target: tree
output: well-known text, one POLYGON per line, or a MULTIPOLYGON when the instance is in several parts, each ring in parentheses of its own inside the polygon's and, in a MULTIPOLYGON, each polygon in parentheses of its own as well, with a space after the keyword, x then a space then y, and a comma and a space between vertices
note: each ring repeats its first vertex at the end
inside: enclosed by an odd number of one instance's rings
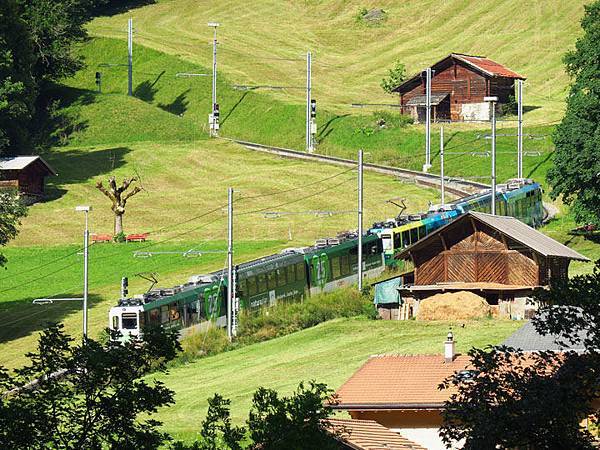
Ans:
POLYGON ((440 387, 456 389, 445 406, 444 421, 440 434, 446 443, 465 439, 464 449, 526 448, 534 449, 595 449, 593 438, 587 430, 581 428, 579 421, 598 412, 594 403, 600 388, 600 330, 597 326, 600 321, 600 261, 592 274, 579 276, 553 284, 549 290, 539 290, 534 297, 542 306, 533 323, 540 334, 558 334, 562 343, 584 344, 585 351, 582 355, 575 352, 524 354, 507 347, 494 347, 485 350, 475 349, 470 351, 473 369, 467 376, 452 376, 440 387))
POLYGON ((37 87, 32 74, 34 58, 31 41, 26 22, 21 18, 21 10, 15 0, 0 1, 0 154, 10 149, 15 150, 27 147, 29 122, 33 113, 37 87))
POLYGON ((117 185, 115 176, 111 176, 108 181, 108 189, 104 187, 102 181, 96 182, 96 187, 107 197, 111 200, 112 204, 111 208, 115 215, 114 230, 114 235, 117 236, 123 233, 123 217, 128 199, 140 192, 143 189, 138 186, 135 186, 132 191, 126 192, 134 182, 138 181, 138 177, 125 178, 120 186, 117 185))
POLYGON ((585 7, 585 13, 581 23, 584 33, 577 41, 575 50, 566 54, 564 60, 567 71, 573 80, 567 100, 567 108, 562 122, 558 125, 553 137, 556 148, 554 156, 554 165, 548 172, 547 179, 552 188, 551 195, 554 199, 562 195, 564 203, 571 205, 576 221, 585 224, 590 223, 600 227, 600 58, 600 0, 596 1, 585 7))
POLYGON ((307 384, 300 383, 296 391, 289 397, 280 397, 278 393, 272 389, 260 388, 254 393, 252 405, 247 422, 248 428, 231 426, 229 406, 231 402, 217 394, 209 401, 209 409, 201 431, 202 440, 189 448, 178 442, 173 448, 180 450, 213 450, 217 449, 232 450, 248 449, 253 450, 304 449, 338 449, 339 447, 331 431, 326 430, 327 418, 333 413, 329 403, 334 401, 331 391, 323 384, 312 381, 307 384))
POLYGON ((406 70, 404 65, 398 60, 396 60, 392 68, 388 70, 388 76, 382 79, 380 83, 381 86, 384 91, 389 94, 405 80, 406 76, 406 70))
POLYGON ((0 398, 0 448, 20 449, 39 448, 73 449, 77 448, 94 449, 108 448, 119 449, 156 449, 170 438, 159 430, 160 422, 146 417, 156 412, 158 407, 173 404, 173 393, 160 382, 149 383, 142 377, 152 371, 165 371, 167 361, 172 360, 180 348, 175 334, 159 328, 146 330, 142 339, 133 338, 123 344, 111 339, 104 344, 88 339, 77 345, 65 334, 61 325, 50 325, 40 336, 37 351, 28 354, 31 364, 11 374, 4 369, 0 370, 0 389, 3 394, 0 398))
MULTIPOLYGON (((27 215, 27 210, 16 193, 8 192, 0 192, 0 246, 6 245, 9 241, 17 236, 21 218, 27 215)), ((4 266, 7 261, 6 257, 0 253, 0 267, 4 266)))

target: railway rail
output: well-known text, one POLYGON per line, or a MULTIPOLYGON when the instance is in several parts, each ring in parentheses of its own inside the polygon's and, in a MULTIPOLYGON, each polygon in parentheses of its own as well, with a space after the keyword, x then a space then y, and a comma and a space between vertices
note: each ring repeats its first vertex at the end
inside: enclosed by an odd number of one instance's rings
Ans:
MULTIPOLYGON (((228 138, 224 138, 243 146, 249 149, 274 154, 284 157, 314 161, 348 167, 355 167, 358 163, 354 160, 337 157, 318 154, 312 154, 295 150, 228 138)), ((432 174, 384 165, 369 163, 363 163, 363 169, 383 174, 395 176, 402 180, 415 182, 417 184, 429 187, 440 187, 440 179, 439 175, 432 174)), ((445 177, 445 191, 461 197, 469 195, 484 189, 489 189, 489 185, 459 178, 449 177, 445 177)))
MULTIPOLYGON (((354 167, 358 164, 354 160, 331 156, 307 153, 306 152, 229 138, 223 138, 243 146, 249 149, 274 154, 282 157, 314 161, 346 167, 354 167)), ((440 176, 412 170, 390 166, 370 163, 363 163, 364 169, 383 174, 395 176, 404 181, 411 181, 423 186, 429 187, 440 188, 440 176)), ((483 189, 489 189, 490 185, 460 178, 452 177, 445 177, 445 190, 452 194, 462 197, 478 192, 483 189)), ((544 222, 548 221, 556 215, 557 211, 555 206, 544 202, 543 205, 545 214, 544 218, 544 222)))

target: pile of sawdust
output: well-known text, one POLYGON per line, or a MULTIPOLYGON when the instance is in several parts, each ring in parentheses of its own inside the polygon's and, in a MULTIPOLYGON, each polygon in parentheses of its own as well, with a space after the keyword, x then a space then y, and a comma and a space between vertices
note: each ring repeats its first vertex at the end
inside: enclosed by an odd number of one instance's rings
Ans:
POLYGON ((490 313, 490 307, 485 299, 475 294, 465 291, 458 291, 460 292, 437 294, 425 299, 420 302, 417 314, 416 319, 425 321, 434 320, 463 320, 487 317, 490 313))

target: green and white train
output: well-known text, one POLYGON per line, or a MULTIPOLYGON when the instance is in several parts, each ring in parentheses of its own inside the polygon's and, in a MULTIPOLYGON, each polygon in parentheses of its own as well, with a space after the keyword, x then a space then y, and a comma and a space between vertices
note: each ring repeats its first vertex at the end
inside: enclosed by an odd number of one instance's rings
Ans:
MULTIPOLYGON (((241 264, 235 267, 233 278, 236 310, 256 311, 282 303, 298 301, 313 295, 356 283, 358 275, 358 238, 356 234, 345 233, 336 238, 319 240, 313 247, 289 249, 277 254, 241 264)), ((154 289, 144 294, 130 298, 123 298, 109 312, 109 326, 115 330, 120 330, 123 335, 139 335, 146 324, 180 329, 204 322, 211 322, 219 326, 226 326, 226 294, 229 281, 225 272, 219 271, 204 275, 193 275, 187 283, 167 289, 154 289)), ((363 238, 363 271, 365 278, 380 275, 386 266, 393 267, 396 263, 394 256, 403 249, 470 210, 489 212, 491 200, 490 189, 455 201, 443 207, 433 207, 426 213, 404 216, 375 224, 363 238)), ((506 185, 499 185, 496 194, 497 214, 513 216, 534 227, 541 224, 544 214, 540 185, 530 180, 510 180, 506 185)))

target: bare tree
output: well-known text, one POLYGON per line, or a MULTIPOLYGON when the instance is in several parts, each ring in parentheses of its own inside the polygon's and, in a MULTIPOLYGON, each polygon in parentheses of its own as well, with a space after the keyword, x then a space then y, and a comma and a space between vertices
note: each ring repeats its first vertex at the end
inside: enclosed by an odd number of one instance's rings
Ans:
POLYGON ((111 176, 108 181, 108 189, 104 187, 102 181, 96 182, 96 187, 106 196, 111 200, 112 204, 111 208, 115 215, 114 230, 114 234, 117 235, 123 232, 123 217, 127 200, 142 190, 139 186, 135 186, 132 190, 126 192, 133 182, 139 181, 137 177, 125 178, 120 186, 117 186, 117 184, 115 176, 111 176))

